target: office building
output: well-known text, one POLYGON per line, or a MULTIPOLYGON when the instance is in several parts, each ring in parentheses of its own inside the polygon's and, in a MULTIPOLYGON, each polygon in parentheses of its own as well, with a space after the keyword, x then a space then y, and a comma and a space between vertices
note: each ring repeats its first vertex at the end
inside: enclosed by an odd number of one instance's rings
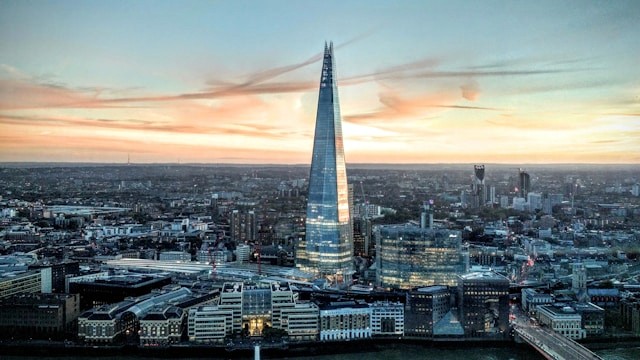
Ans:
POLYGON ((352 231, 350 221, 347 180, 344 153, 341 120, 333 50, 333 44, 325 45, 320 86, 309 183, 305 240, 298 243, 296 265, 302 270, 327 278, 337 285, 349 283, 354 270, 352 257, 353 251, 352 231))
POLYGON ((474 175, 472 187, 472 207, 476 208, 482 206, 486 205, 486 192, 484 179, 485 175, 485 165, 474 165, 474 175))
POLYGON ((380 335, 381 336, 403 336, 405 323, 404 304, 397 302, 380 301, 369 304, 371 308, 371 324, 372 336, 380 335))
POLYGON ((50 267, 35 270, 21 271, 16 271, 0 272, 0 299, 7 298, 14 295, 29 293, 50 293, 52 289, 51 280, 52 271, 50 267))
POLYGON ((339 302, 332 302, 320 305, 320 340, 323 341, 329 340, 340 341, 369 338, 372 336, 371 319, 372 308, 367 303, 350 301, 341 301, 339 302))
POLYGON ((238 244, 251 241, 252 242, 257 240, 257 236, 258 228, 256 215, 254 211, 249 211, 233 210, 230 215, 230 232, 231 240, 238 244))
POLYGON ((363 256, 367 257, 373 255, 372 230, 372 224, 371 219, 367 218, 355 218, 353 222, 353 237, 354 255, 359 256, 363 256))
POLYGON ((451 296, 448 286, 436 285, 417 289, 407 292, 407 298, 405 308, 405 335, 409 337, 432 338, 435 326, 451 309, 451 296))
POLYGON ((89 309, 97 306, 116 303, 121 301, 128 297, 138 297, 149 293, 154 289, 158 289, 171 283, 171 277, 167 276, 137 275, 106 275, 98 276, 94 278, 90 277, 84 279, 80 277, 75 281, 70 280, 69 287, 69 293, 80 293, 80 302, 81 310, 89 309))
POLYGON ((14 295, 0 300, 0 338, 47 339, 54 338, 58 339, 64 338, 67 332, 75 331, 75 322, 79 315, 79 294, 56 294, 24 293, 19 295, 14 295))
POLYGON ((190 341, 198 343, 222 343, 225 337, 237 333, 243 332, 248 336, 262 336, 262 331, 268 327, 285 330, 291 340, 316 340, 318 333, 318 308, 315 304, 307 303, 297 303, 295 296, 288 282, 274 282, 270 283, 224 283, 218 304, 191 308, 189 312, 188 331, 190 341))
POLYGON ((407 289, 435 285, 445 285, 454 286, 457 282, 457 276, 465 273, 468 262, 468 252, 462 250, 460 232, 447 230, 425 229, 416 226, 406 225, 388 225, 378 227, 376 234, 376 276, 378 285, 387 288, 394 288, 407 289))
POLYGON ((517 190, 518 196, 521 198, 527 199, 527 196, 531 189, 530 174, 523 169, 519 169, 519 186, 517 190))
POLYGON ((139 326, 140 345, 145 346, 166 346, 180 342, 186 327, 187 312, 180 308, 174 305, 165 304, 161 304, 152 308, 139 319, 140 327, 139 326))
POLYGON ((28 269, 35 269, 50 268, 51 274, 51 292, 58 293, 65 293, 65 281, 68 276, 76 276, 80 274, 79 263, 75 262, 66 261, 55 264, 49 265, 30 265, 28 269))
POLYGON ((466 336, 475 337, 482 337, 491 336, 502 337, 506 336, 509 324, 509 280, 504 276, 491 272, 476 272, 459 276, 458 293, 459 308, 461 309, 461 320, 464 330, 466 336))
POLYGON ((582 328, 582 318, 580 314, 575 311, 572 307, 560 305, 543 305, 538 307, 537 316, 540 323, 548 327, 554 331, 568 338, 575 340, 585 339, 587 331, 582 328))

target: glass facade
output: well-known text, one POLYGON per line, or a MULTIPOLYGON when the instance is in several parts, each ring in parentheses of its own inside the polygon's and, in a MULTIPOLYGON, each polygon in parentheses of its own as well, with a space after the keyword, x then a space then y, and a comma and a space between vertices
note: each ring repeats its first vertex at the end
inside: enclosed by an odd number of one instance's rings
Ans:
POLYGON ((339 281, 350 277, 353 272, 352 256, 353 250, 349 210, 347 178, 344 155, 341 121, 332 44, 325 47, 320 85, 309 185, 306 226, 306 239, 298 244, 296 265, 303 270, 339 281))
POLYGON ((376 235, 377 245, 377 268, 379 285, 385 287, 407 289, 435 285, 443 285, 454 286, 457 282, 457 276, 466 272, 468 253, 462 250, 460 231, 424 229, 416 226, 390 225, 388 226, 380 226, 376 235))

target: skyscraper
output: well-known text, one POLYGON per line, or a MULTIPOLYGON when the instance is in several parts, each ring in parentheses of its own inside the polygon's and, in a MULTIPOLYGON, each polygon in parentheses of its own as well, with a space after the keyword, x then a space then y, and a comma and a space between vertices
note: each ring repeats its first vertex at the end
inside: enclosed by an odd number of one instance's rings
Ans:
POLYGON ((474 165, 474 179, 472 187, 473 187, 473 207, 480 207, 486 205, 486 194, 484 178, 485 172, 485 165, 474 165))
POLYGON ((525 170, 521 169, 519 169, 519 187, 518 191, 519 197, 524 198, 526 199, 531 187, 530 179, 530 175, 525 170))
POLYGON ((353 245, 349 210, 347 178, 344 155, 341 121, 332 44, 325 46, 320 85, 309 185, 306 226, 306 236, 304 241, 299 242, 296 257, 296 265, 302 270, 339 282, 349 280, 353 272, 352 256, 353 252, 353 245))

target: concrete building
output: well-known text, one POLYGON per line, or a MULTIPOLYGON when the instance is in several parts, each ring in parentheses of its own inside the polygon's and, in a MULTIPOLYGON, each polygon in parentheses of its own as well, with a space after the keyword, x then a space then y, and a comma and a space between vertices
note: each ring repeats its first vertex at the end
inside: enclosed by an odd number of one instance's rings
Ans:
POLYGON ((582 327, 582 318, 580 314, 575 311, 572 307, 560 305, 543 305, 538 307, 537 316, 540 323, 550 328, 560 334, 574 340, 584 339, 586 336, 586 331, 582 327))
POLYGON ((294 307, 289 307, 281 309, 280 322, 280 328, 286 331, 291 341, 314 341, 318 339, 319 331, 319 308, 315 303, 307 302, 305 303, 296 303, 294 307))
POLYGON ((405 317, 404 312, 404 304, 400 303, 386 302, 377 302, 370 304, 371 310, 371 330, 373 336, 379 335, 382 336, 403 336, 404 334, 405 317))
POLYGON ((24 293, 0 299, 0 338, 21 338, 26 339, 30 338, 45 339, 55 338, 59 339, 65 337, 66 333, 75 331, 75 322, 79 315, 79 294, 56 294, 24 293))
POLYGON ((76 276, 80 274, 79 266, 78 262, 65 261, 60 263, 48 265, 44 265, 38 264, 29 266, 30 269, 35 269, 50 268, 51 274, 51 292, 58 293, 66 293, 65 281, 68 276, 76 276))
POLYGON ((230 232, 231 240, 238 244, 257 240, 257 233, 258 229, 256 213, 253 211, 249 211, 233 210, 230 215, 230 232))
POLYGON ((232 309, 222 309, 218 306, 207 305, 209 306, 202 306, 190 309, 188 317, 188 333, 189 341, 196 343, 224 343, 225 337, 233 333, 233 319, 234 313, 232 309))
POLYGON ((200 343, 222 343, 225 337, 243 332, 249 336, 261 336, 264 329, 268 327, 285 330, 291 340, 316 340, 318 332, 318 308, 315 304, 307 303, 297 303, 295 295, 288 282, 274 282, 270 283, 225 283, 221 292, 219 301, 217 305, 192 308, 189 313, 188 330, 190 341, 200 343))
POLYGON ((6 298, 15 295, 29 293, 51 293, 52 288, 51 283, 51 268, 42 268, 36 270, 22 271, 0 272, 0 299, 6 298))
POLYGON ((372 308, 368 304, 351 301, 345 301, 341 302, 333 302, 326 304, 320 305, 320 341, 340 341, 369 338, 372 336, 371 319, 372 308))

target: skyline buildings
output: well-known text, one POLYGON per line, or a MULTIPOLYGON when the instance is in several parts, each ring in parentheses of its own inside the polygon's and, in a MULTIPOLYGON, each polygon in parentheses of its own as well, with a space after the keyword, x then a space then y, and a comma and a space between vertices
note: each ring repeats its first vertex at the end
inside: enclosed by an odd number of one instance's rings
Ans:
POLYGON ((304 241, 298 244, 296 259, 296 265, 303 270, 328 278, 332 281, 348 281, 354 271, 352 259, 353 251, 353 244, 349 200, 349 193, 344 155, 340 109, 335 71, 335 61, 333 51, 333 43, 325 44, 322 72, 319 89, 317 114, 309 182, 309 191, 307 201, 306 236, 304 241))

